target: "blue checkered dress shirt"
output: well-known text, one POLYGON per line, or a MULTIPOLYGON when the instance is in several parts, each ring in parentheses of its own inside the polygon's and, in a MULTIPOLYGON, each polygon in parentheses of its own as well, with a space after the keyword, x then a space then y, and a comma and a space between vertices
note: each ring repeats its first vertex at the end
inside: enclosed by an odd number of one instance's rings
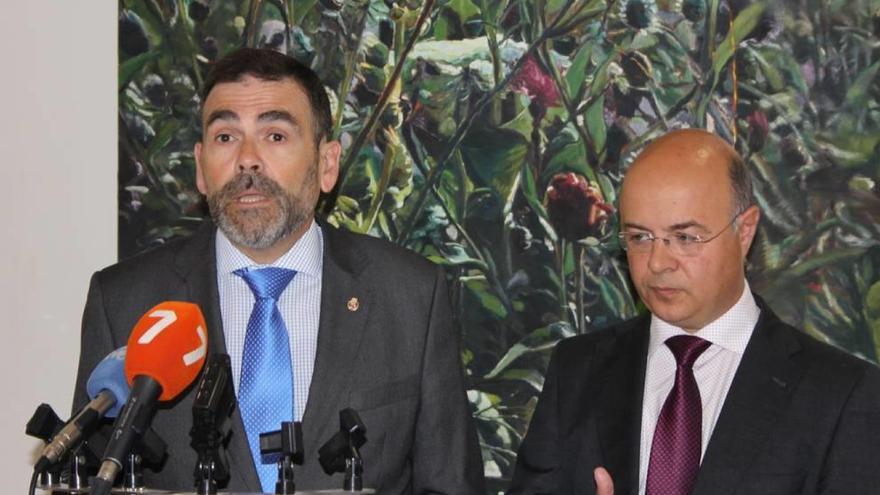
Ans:
POLYGON ((301 421, 307 402, 315 360, 320 311, 320 300, 322 279, 323 241, 321 230, 314 221, 303 237, 286 253, 270 265, 259 265, 238 250, 221 231, 217 231, 216 244, 217 274, 222 320, 226 346, 230 358, 236 394, 239 386, 243 349, 248 321, 254 306, 254 295, 244 280, 232 272, 241 268, 260 268, 272 266, 295 270, 297 274, 279 298, 277 305, 288 330, 294 382, 294 420, 301 421))

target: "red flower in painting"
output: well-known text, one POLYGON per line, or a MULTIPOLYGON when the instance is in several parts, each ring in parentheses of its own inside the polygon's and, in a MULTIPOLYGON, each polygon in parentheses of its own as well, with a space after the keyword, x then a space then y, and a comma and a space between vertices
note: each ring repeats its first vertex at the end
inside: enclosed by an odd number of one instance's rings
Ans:
POLYGON ((768 119, 766 115, 763 111, 756 109, 745 118, 748 125, 748 142, 750 149, 754 152, 760 151, 766 143, 770 128, 768 119))
POLYGON ((593 186, 582 176, 570 172, 555 175, 548 186, 545 197, 545 203, 551 223, 560 235, 569 240, 577 240, 597 235, 601 226, 614 211, 613 206, 604 202, 599 190, 593 186))
POLYGON ((547 74, 535 58, 530 55, 523 64, 518 72, 513 78, 510 84, 511 88, 515 91, 521 92, 529 96, 533 104, 536 104, 545 109, 559 104, 560 96, 559 92, 551 76, 547 74))

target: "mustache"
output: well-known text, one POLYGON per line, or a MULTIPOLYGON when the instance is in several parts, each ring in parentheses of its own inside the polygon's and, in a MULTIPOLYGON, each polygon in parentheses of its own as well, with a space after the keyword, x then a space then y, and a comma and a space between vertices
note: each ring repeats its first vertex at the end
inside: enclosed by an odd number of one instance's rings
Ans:
POLYGON ((272 196, 283 195, 283 188, 274 180, 254 171, 246 171, 240 173, 224 185, 219 192, 219 196, 231 199, 243 192, 250 190, 261 193, 267 196, 272 196))

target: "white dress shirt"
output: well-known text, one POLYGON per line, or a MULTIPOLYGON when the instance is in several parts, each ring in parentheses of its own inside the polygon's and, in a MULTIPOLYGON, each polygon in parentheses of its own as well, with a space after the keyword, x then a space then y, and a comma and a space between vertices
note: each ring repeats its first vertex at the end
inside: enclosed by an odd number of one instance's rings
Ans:
POLYGON ((221 313, 226 346, 230 358, 235 390, 238 395, 243 351, 247 326, 255 302, 255 298, 247 283, 233 271, 243 268, 262 268, 270 266, 296 270, 296 274, 280 296, 277 304, 288 332, 294 387, 294 421, 301 421, 306 406, 315 360, 320 313, 323 257, 323 236, 315 221, 290 250, 270 265, 259 265, 237 249, 218 228, 216 239, 217 274, 221 313))
POLYGON ((694 375, 700 391, 702 406, 702 425, 701 462, 735 373, 758 319, 760 311, 746 281, 743 293, 737 303, 720 317, 694 334, 689 334, 685 331, 653 316, 651 320, 642 412, 639 473, 639 494, 645 495, 647 473, 654 432, 662 407, 673 386, 677 365, 674 356, 664 341, 675 335, 694 335, 710 342, 711 346, 698 357, 693 367, 694 375))

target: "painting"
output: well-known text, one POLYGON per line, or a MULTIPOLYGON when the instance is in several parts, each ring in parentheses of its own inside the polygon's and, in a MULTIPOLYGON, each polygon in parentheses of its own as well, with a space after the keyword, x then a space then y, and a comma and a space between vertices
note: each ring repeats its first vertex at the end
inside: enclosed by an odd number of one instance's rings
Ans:
POLYGON ((119 254, 122 259, 195 230, 206 210, 195 187, 192 145, 200 137, 200 88, 214 60, 239 46, 265 47, 290 54, 318 71, 334 106, 333 137, 343 143, 341 175, 337 190, 321 199, 320 214, 335 226, 383 238, 415 251, 447 269, 455 315, 461 328, 469 397, 492 492, 503 491, 542 385, 550 352, 559 339, 595 330, 644 312, 628 279, 625 257, 618 244, 616 202, 623 174, 642 145, 671 128, 707 128, 734 144, 749 165, 763 219, 747 265, 751 286, 787 321, 814 336, 873 362, 880 356, 880 124, 880 1, 804 0, 760 3, 747 0, 240 0, 122 0, 119 5, 119 254))

